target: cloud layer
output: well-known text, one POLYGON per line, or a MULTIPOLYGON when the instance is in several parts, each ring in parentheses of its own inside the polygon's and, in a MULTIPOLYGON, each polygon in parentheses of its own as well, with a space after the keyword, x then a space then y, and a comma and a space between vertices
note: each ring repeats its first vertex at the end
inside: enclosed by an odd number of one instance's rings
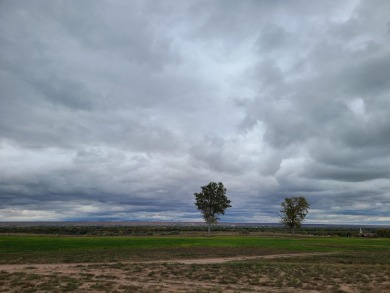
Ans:
POLYGON ((9 1, 0 2, 0 220, 118 220, 197 221, 202 219, 195 208, 193 194, 210 181, 223 181, 233 205, 222 219, 226 221, 249 222, 277 222, 280 203, 287 196, 304 195, 312 205, 307 221, 313 223, 353 223, 390 224, 390 2, 383 0, 372 5, 369 0, 329 1, 89 1, 9 1))

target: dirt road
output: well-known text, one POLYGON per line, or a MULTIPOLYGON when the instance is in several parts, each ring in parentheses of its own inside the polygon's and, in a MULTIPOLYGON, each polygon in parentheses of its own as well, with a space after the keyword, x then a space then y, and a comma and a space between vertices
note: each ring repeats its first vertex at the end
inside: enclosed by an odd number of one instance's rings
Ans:
MULTIPOLYGON (((120 262, 122 264, 136 264, 159 263, 168 263, 191 264, 217 264, 229 262, 262 259, 272 259, 277 258, 296 257, 300 257, 322 255, 333 254, 335 253, 322 253, 316 252, 314 253, 300 253, 280 254, 276 254, 256 256, 237 256, 233 257, 211 258, 176 259, 161 260, 151 261, 144 261, 120 262)), ((0 270, 9 272, 24 271, 29 270, 40 271, 44 271, 48 270, 53 271, 72 271, 76 269, 81 266, 94 265, 107 265, 119 263, 117 262, 114 263, 106 262, 104 263, 66 263, 44 264, 0 264, 0 270)))

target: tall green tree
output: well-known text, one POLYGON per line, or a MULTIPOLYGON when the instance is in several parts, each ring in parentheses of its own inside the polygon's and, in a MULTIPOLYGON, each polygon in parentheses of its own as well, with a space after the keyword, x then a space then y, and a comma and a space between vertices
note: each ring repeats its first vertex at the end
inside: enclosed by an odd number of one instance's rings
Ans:
POLYGON ((282 213, 280 222, 286 226, 287 228, 291 229, 292 236, 294 236, 296 229, 300 228, 303 221, 307 214, 310 207, 309 203, 307 201, 304 197, 291 197, 289 198, 285 198, 281 204, 282 208, 280 212, 282 213))
POLYGON ((197 208, 202 214, 204 219, 208 226, 208 235, 210 236, 211 229, 211 225, 218 222, 219 215, 224 215, 226 209, 230 207, 231 201, 227 198, 226 193, 226 189, 222 183, 209 182, 209 184, 201 187, 202 191, 199 193, 194 193, 195 197, 195 204, 197 208))

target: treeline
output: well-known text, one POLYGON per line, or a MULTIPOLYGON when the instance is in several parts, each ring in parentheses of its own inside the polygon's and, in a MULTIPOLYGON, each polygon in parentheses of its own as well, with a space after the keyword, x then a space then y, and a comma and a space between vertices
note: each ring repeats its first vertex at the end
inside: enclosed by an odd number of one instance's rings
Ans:
MULTIPOLYGON (((200 232, 207 232, 207 226, 135 226, 80 226, 76 225, 74 226, 41 226, 19 227, 0 227, 0 234, 36 234, 72 236, 150 236, 179 235, 183 233, 200 232)), ((390 238, 390 228, 365 228, 363 234, 360 234, 358 228, 321 227, 302 227, 299 234, 308 236, 337 237, 382 237, 390 238)), ((278 226, 246 227, 230 226, 219 225, 214 227, 214 232, 223 232, 236 233, 242 235, 246 235, 263 233, 276 233, 281 234, 288 233, 285 228, 278 226)))
POLYGON ((378 229, 376 229, 375 234, 376 232, 377 237, 388 238, 390 238, 390 229, 382 228, 378 229))

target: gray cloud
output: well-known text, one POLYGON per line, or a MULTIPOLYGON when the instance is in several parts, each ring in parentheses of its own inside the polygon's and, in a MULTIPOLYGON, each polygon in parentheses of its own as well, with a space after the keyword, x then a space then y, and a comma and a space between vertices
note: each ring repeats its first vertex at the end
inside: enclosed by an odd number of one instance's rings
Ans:
POLYGON ((210 181, 222 181, 226 186, 233 205, 222 220, 230 221, 277 222, 280 202, 288 195, 305 195, 313 207, 307 221, 331 223, 389 223, 390 196, 389 191, 390 134, 389 81, 389 2, 382 0, 376 6, 365 0, 311 2, 307 1, 162 1, 41 1, 0 1, 0 220, 59 220, 63 219, 142 220, 202 220, 193 205, 193 194, 210 181))

